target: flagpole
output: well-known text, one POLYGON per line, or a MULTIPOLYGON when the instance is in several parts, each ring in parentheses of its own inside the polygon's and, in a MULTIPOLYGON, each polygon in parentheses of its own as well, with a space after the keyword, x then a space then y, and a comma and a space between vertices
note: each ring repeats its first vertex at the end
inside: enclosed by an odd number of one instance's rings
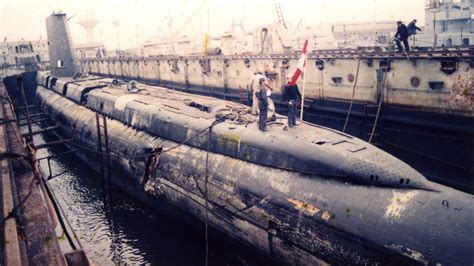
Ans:
POLYGON ((305 62, 303 73, 303 83, 302 94, 301 105, 300 116, 300 120, 303 121, 303 115, 304 103, 305 91, 306 75, 307 77, 306 72, 307 65, 305 62))

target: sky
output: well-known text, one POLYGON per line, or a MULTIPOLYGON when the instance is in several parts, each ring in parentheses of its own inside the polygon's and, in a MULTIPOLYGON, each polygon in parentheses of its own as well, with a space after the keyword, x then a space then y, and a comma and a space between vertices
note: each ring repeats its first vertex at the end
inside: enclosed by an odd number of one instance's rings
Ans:
POLYGON ((241 23, 247 31, 261 25, 274 23, 277 19, 275 8, 275 3, 279 2, 286 22, 293 26, 301 22, 305 25, 317 25, 321 23, 348 22, 383 20, 400 20, 408 22, 417 17, 419 25, 423 25, 425 0, 265 0, 80 0, 0 0, 0 37, 3 41, 6 36, 8 41, 46 39, 45 18, 54 11, 64 11, 70 19, 70 30, 75 43, 81 43, 86 42, 85 30, 77 23, 82 17, 92 15, 100 21, 94 31, 96 41, 104 43, 109 49, 135 47, 147 40, 152 36, 191 35, 201 35, 209 31, 212 37, 218 35, 229 29, 232 22, 241 23), (119 27, 113 27, 114 21, 118 21, 119 27))

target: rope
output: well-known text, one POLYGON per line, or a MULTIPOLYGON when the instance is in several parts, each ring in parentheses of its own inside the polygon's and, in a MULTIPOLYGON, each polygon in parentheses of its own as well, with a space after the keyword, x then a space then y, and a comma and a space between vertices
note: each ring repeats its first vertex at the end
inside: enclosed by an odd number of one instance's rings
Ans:
POLYGON ((207 146, 206 160, 205 177, 205 228, 205 266, 209 265, 208 264, 208 253, 209 249, 208 240, 208 193, 208 172, 209 159, 210 147, 211 135, 212 127, 210 127, 209 130, 207 146))
POLYGON ((377 111, 373 127, 368 142, 371 143, 373 138, 374 133, 378 122, 379 117, 382 104, 383 100, 384 92, 386 88, 388 78, 388 69, 385 73, 383 80, 383 85, 377 111))
POLYGON ((208 213, 209 209, 208 190, 209 167, 209 160, 210 148, 211 138, 212 128, 216 125, 226 120, 224 119, 226 118, 221 119, 217 118, 208 128, 209 129, 208 134, 207 148, 206 157, 205 178, 205 189, 204 193, 205 199, 205 266, 209 265, 208 264, 209 247, 208 228, 208 213))
POLYGON ((345 132, 348 122, 352 108, 354 100, 355 92, 358 80, 360 65, 360 58, 358 58, 358 61, 356 73, 354 84, 352 92, 352 95, 350 104, 346 119, 343 127, 342 132, 345 132))

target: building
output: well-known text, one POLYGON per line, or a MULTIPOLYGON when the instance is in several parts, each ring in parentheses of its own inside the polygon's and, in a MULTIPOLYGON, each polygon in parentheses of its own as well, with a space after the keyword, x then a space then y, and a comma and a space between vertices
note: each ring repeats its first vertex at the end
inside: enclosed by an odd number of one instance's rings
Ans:
POLYGON ((24 41, 24 40, 12 42, 7 42, 6 40, 0 44, 0 65, 3 67, 8 67, 12 66, 19 67, 23 67, 26 65, 36 65, 43 66, 49 62, 48 45, 46 40, 41 40, 36 41, 24 41))
POLYGON ((107 52, 105 47, 102 43, 98 43, 92 42, 94 43, 87 43, 77 44, 75 45, 76 55, 78 59, 88 59, 99 58, 103 58, 107 56, 107 52))
POLYGON ((107 56, 106 50, 105 46, 101 43, 95 41, 94 28, 101 22, 92 15, 88 15, 83 17, 77 22, 80 26, 84 28, 86 35, 87 42, 83 43, 75 44, 75 49, 77 58, 81 60, 86 59, 103 58, 107 56))
POLYGON ((228 55, 243 54, 250 53, 252 48, 253 39, 251 34, 246 32, 242 24, 243 23, 235 24, 233 22, 229 31, 227 31, 218 38, 220 42, 219 48, 221 49, 223 54, 228 55))
POLYGON ((350 23, 339 23, 331 25, 331 33, 334 39, 335 48, 355 48, 363 46, 375 46, 386 45, 394 35, 396 28, 396 21, 386 20, 384 21, 377 21, 350 23))
POLYGON ((417 36, 417 40, 420 46, 432 47, 453 46, 466 46, 474 44, 474 25, 473 21, 474 17, 474 0, 427 0, 425 11, 425 30, 417 36))

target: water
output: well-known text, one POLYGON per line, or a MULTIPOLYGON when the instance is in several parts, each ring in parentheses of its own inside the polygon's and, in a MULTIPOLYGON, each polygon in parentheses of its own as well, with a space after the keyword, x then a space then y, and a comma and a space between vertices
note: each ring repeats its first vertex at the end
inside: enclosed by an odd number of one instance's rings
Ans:
MULTIPOLYGON (((51 159, 51 167, 53 176, 67 170, 69 171, 53 179, 48 182, 90 259, 97 265, 132 264, 187 265, 205 265, 205 248, 204 227, 200 230, 193 228, 169 214, 161 213, 151 209, 122 192, 114 189, 112 195, 113 207, 104 205, 104 195, 100 176, 81 162, 74 154, 51 159)), ((268 262, 247 248, 242 247, 234 242, 217 233, 212 233, 209 243, 209 265, 246 265, 267 264, 268 262)), ((61 146, 38 150, 37 157, 39 158, 61 153, 67 151, 66 147, 61 146)), ((48 135, 36 135, 35 144, 44 143, 55 139, 48 135)), ((68 243, 65 237, 59 237, 60 244, 63 249, 68 249, 68 243)), ((41 163, 43 172, 48 175, 47 163, 45 159, 41 163)), ((28 130, 23 127, 23 132, 28 130)), ((35 125, 34 130, 38 129, 35 125)))

